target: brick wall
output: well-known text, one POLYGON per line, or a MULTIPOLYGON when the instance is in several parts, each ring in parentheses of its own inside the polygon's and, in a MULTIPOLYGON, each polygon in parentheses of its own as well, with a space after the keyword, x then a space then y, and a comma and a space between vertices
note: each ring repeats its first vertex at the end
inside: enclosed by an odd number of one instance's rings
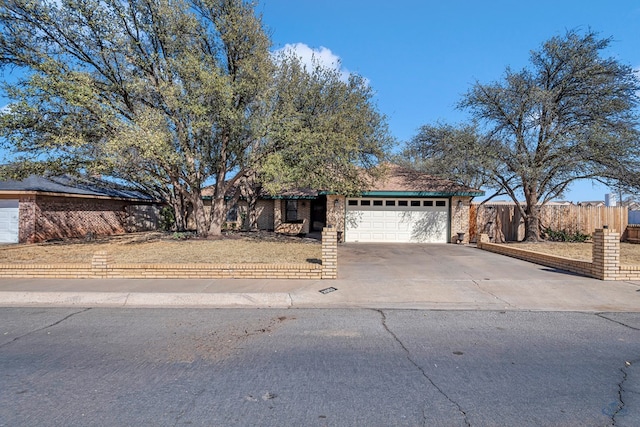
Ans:
POLYGON ((333 229, 324 228, 322 235, 322 264, 307 263, 297 264, 115 264, 111 256, 106 251, 99 251, 94 254, 90 264, 43 264, 39 265, 17 264, 0 264, 0 277, 5 278, 155 278, 170 278, 245 279, 307 279, 312 280, 337 278, 337 232, 333 229))
POLYGON ((151 230, 157 228, 157 217, 153 218, 158 211, 158 207, 151 204, 119 200, 76 197, 65 197, 35 195, 21 197, 19 207, 19 220, 20 224, 19 241, 23 243, 33 243, 53 239, 122 234, 127 232, 151 230))
POLYGON ((489 243, 488 235, 481 234, 478 244, 479 248, 504 255, 547 266, 576 273, 606 281, 619 280, 640 280, 640 266, 628 266, 620 264, 620 234, 610 229, 597 229, 593 235, 592 261, 582 261, 531 251, 519 249, 510 245, 504 245, 489 243))
POLYGON ((177 278, 188 279, 192 278, 221 279, 225 278, 252 279, 321 279, 322 266, 315 264, 284 264, 280 265, 272 264, 123 264, 93 263, 91 264, 60 264, 34 265, 10 264, 0 265, 0 277, 7 278, 149 278, 157 279, 162 278, 177 278))

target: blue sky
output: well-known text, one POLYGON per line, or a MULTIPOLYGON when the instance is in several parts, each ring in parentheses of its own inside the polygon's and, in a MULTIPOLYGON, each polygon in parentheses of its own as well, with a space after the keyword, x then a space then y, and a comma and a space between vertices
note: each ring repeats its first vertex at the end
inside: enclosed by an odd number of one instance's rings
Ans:
MULTIPOLYGON (((263 16, 263 21, 270 30, 275 49, 298 43, 322 53, 322 57, 341 61, 344 71, 357 73, 367 78, 375 91, 379 110, 387 116, 392 134, 402 142, 410 139, 421 125, 438 121, 459 122, 468 118, 464 112, 456 110, 455 105, 475 81, 486 83, 501 79, 507 66, 517 69, 527 66, 530 51, 538 49, 544 41, 572 29, 593 30, 614 40, 606 54, 640 70, 640 2, 636 0, 539 0, 532 2, 509 0, 451 0, 447 1, 415 0, 382 1, 344 0, 261 0, 257 9, 263 16)), ((565 198, 572 201, 602 200, 608 188, 589 182, 582 182, 573 186, 565 198)))
MULTIPOLYGON (((539 0, 532 2, 509 0, 450 0, 446 1, 420 0, 381 1, 375 0, 260 0, 257 9, 271 34, 274 50, 294 44, 299 52, 314 53, 329 62, 340 61, 343 72, 355 72, 367 78, 375 92, 379 110, 387 116, 391 132, 399 141, 405 141, 414 136, 421 125, 442 121, 456 123, 468 118, 465 113, 456 109, 455 105, 475 81, 486 83, 501 79, 507 66, 517 69, 527 66, 530 51, 538 49, 545 40, 571 29, 591 29, 613 39, 607 55, 640 70, 640 0, 539 0)), ((589 182, 575 184, 564 198, 572 201, 602 200, 608 188, 589 182)))

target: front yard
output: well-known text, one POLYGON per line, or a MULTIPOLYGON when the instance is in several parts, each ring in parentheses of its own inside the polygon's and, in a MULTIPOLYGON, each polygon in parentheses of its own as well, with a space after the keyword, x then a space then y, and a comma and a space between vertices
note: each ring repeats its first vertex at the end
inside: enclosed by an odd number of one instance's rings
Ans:
MULTIPOLYGON (((508 243, 508 245, 521 249, 539 252, 578 260, 591 261, 592 253, 592 243, 578 243, 550 242, 528 243, 520 242, 518 243, 508 243)), ((623 243, 620 244, 621 258, 620 263, 623 265, 640 265, 640 244, 623 243)))
POLYGON ((0 246, 0 264, 29 264, 90 263, 94 252, 106 250, 116 264, 138 264, 151 263, 166 264, 189 263, 224 264, 251 263, 278 264, 320 263, 321 247, 320 241, 285 236, 262 232, 254 233, 230 233, 217 239, 202 239, 190 238, 184 239, 185 235, 154 232, 150 233, 136 233, 87 241, 83 240, 72 240, 37 244, 0 246))

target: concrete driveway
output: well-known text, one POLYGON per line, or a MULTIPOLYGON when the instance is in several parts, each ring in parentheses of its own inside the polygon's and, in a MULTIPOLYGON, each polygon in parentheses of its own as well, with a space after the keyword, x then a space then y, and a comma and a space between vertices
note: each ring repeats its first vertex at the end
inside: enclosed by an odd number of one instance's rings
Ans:
POLYGON ((341 279, 382 281, 386 283, 403 281, 466 280, 508 280, 512 281, 525 280, 555 280, 560 274, 563 280, 569 280, 580 277, 546 267, 481 250, 471 246, 448 244, 378 244, 351 243, 339 246, 339 275, 341 279))
POLYGON ((588 311, 640 311, 640 284, 631 282, 606 282, 569 273, 481 250, 471 246, 448 244, 354 244, 340 245, 338 253, 338 281, 326 281, 326 286, 335 286, 339 291, 324 295, 320 305, 315 297, 313 303, 300 294, 297 303, 301 305, 324 306, 360 306, 388 308, 483 309, 509 310, 588 311))

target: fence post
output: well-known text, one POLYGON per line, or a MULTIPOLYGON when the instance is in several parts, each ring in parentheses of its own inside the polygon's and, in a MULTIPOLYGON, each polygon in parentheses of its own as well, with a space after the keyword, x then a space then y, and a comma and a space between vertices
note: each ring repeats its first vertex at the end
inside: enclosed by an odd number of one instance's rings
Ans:
POLYGON ((322 232, 322 247, 321 251, 322 265, 321 279, 337 279, 337 250, 338 244, 337 233, 337 229, 333 228, 325 227, 322 232))
POLYGON ((603 280, 615 280, 619 274, 620 266, 620 235, 615 230, 605 229, 596 229, 593 235, 592 264, 592 273, 594 277, 603 280))

